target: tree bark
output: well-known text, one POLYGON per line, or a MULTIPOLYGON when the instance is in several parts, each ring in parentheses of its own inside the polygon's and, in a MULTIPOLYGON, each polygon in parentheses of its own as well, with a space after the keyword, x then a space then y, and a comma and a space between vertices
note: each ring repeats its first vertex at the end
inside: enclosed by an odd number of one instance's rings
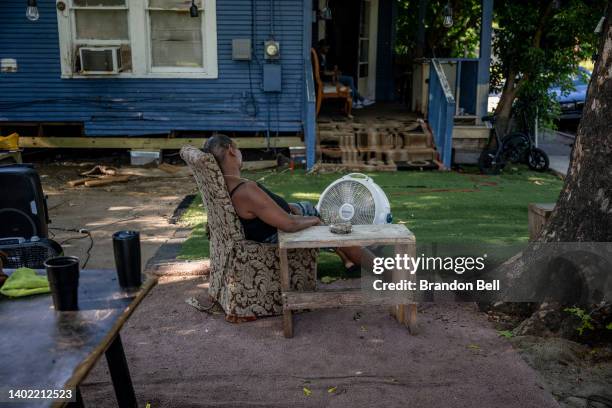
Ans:
POLYGON ((512 106, 516 96, 520 82, 516 85, 516 72, 510 71, 507 76, 498 105, 495 111, 496 119, 495 127, 499 135, 503 136, 508 133, 512 110, 512 106))
POLYGON ((612 23, 612 1, 609 1, 598 57, 588 89, 586 102, 573 149, 568 173, 554 212, 540 235, 540 241, 553 242, 612 242, 612 23))

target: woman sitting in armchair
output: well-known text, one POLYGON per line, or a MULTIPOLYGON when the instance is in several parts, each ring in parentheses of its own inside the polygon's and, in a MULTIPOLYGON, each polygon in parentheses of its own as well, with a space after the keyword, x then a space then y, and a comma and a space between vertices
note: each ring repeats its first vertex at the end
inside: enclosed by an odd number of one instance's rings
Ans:
MULTIPOLYGON (((277 231, 293 232, 302 230, 315 225, 321 225, 321 221, 314 207, 307 203, 294 204, 288 202, 278 195, 268 190, 261 184, 241 178, 242 154, 236 145, 227 135, 214 135, 207 140, 203 150, 213 155, 221 170, 233 205, 243 227, 246 239, 263 243, 277 243, 277 231)), ((360 268, 362 249, 355 247, 335 249, 344 263, 345 267, 351 271, 360 268)))

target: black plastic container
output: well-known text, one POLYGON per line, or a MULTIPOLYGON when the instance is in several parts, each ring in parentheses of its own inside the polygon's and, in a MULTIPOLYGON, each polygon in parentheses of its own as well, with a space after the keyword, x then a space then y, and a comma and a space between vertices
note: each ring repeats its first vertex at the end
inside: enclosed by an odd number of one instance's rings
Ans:
POLYGON ((45 261, 44 266, 45 266, 55 308, 58 311, 73 311, 78 310, 78 292, 80 268, 79 267, 79 259, 75 257, 63 256, 51 258, 45 261))
POLYGON ((119 231, 113 234, 113 245, 115 261, 119 283, 122 288, 127 289, 136 289, 140 287, 142 282, 141 273, 141 260, 140 239, 139 232, 135 231, 119 231))

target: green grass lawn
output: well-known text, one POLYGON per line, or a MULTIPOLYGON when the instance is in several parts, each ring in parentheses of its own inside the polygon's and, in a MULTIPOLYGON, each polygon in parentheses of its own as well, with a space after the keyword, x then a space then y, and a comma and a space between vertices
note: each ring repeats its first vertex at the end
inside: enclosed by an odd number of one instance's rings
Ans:
MULTIPOLYGON (((513 243, 526 242, 528 238, 527 205, 531 202, 555 202, 562 186, 562 180, 548 173, 536 173, 520 166, 509 169, 501 176, 482 176, 473 171, 462 172, 410 171, 387 173, 367 173, 385 192, 390 200, 394 223, 403 223, 413 232, 420 243, 513 243)), ((290 202, 307 200, 316 204, 322 191, 342 174, 308 174, 297 170, 293 172, 266 171, 245 173, 246 178, 258 180, 271 190, 281 195, 290 202)), ((182 222, 194 228, 191 237, 184 243, 179 258, 189 260, 208 258, 209 245, 203 227, 206 217, 199 195, 182 217, 182 222)), ((343 274, 343 267, 334 254, 322 253, 319 259, 319 276, 337 276, 343 274)))

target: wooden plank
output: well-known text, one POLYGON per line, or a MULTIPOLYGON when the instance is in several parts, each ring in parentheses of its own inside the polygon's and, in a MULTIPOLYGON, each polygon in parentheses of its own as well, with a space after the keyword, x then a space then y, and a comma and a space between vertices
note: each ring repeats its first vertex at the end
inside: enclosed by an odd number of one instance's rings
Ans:
POLYGON ((453 128, 453 139, 488 139, 491 129, 485 126, 471 126, 455 125, 453 128))
POLYGON ((280 248, 306 248, 339 247, 381 245, 410 244, 415 242, 415 236, 402 224, 385 224, 383 225, 354 225, 352 233, 346 234, 337 234, 331 233, 328 226, 315 226, 298 232, 290 233, 279 231, 278 235, 279 245, 280 248))
POLYGON ((360 289, 353 289, 351 290, 329 290, 321 291, 285 292, 282 294, 283 304, 284 308, 291 310, 306 309, 313 309, 332 308, 344 306, 377 305, 383 303, 382 301, 368 296, 360 289))
POLYGON ((277 167, 278 163, 277 160, 258 160, 256 161, 247 161, 243 162, 242 169, 246 171, 259 170, 277 167))
POLYGON ((85 184, 87 182, 96 180, 96 178, 83 178, 79 179, 73 180, 67 182, 67 183, 70 187, 74 187, 85 184))
POLYGON ((128 174, 124 176, 105 176, 95 179, 96 180, 85 181, 84 184, 87 187, 94 187, 107 185, 117 183, 121 183, 129 181, 130 177, 128 174))
MULTIPOLYGON (((20 147, 25 148, 74 148, 145 149, 157 150, 170 149, 179 149, 183 146, 189 144, 198 147, 202 146, 206 142, 207 138, 158 138, 136 137, 36 137, 20 136, 20 147)), ((276 137, 271 140, 271 146, 280 148, 289 147, 302 147, 305 145, 299 136, 287 136, 285 137, 276 137)), ((267 144, 266 139, 262 137, 238 137, 232 139, 237 143, 240 148, 266 148, 267 144)))

